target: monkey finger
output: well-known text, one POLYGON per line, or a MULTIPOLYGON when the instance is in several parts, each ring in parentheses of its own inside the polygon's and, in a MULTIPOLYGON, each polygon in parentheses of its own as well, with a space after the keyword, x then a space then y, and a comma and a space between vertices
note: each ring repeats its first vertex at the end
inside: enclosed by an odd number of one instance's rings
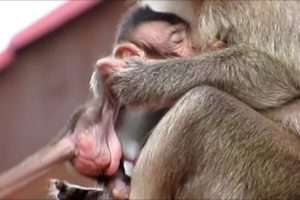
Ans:
POLYGON ((96 62, 96 66, 101 73, 102 75, 109 74, 113 72, 117 71, 126 66, 126 63, 122 60, 110 58, 102 58, 96 62))

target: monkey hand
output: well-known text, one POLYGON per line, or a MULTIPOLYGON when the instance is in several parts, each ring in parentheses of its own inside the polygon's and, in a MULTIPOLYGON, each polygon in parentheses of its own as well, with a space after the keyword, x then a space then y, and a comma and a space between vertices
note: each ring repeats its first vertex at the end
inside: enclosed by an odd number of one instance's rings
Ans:
POLYGON ((104 89, 106 93, 110 100, 116 102, 115 96, 111 93, 111 89, 107 82, 107 77, 111 74, 116 72, 119 71, 126 66, 126 64, 123 60, 107 57, 101 59, 96 62, 97 69, 99 73, 98 72, 99 77, 96 77, 97 81, 101 81, 104 89))
POLYGON ((124 60, 112 58, 111 57, 107 57, 105 58, 99 59, 96 63, 96 65, 99 71, 100 71, 100 75, 105 79, 105 77, 111 73, 118 71, 123 68, 126 67, 126 64, 124 60))
POLYGON ((131 58, 125 59, 124 63, 126 64, 124 67, 116 69, 113 65, 115 61, 111 61, 111 68, 108 64, 108 62, 103 63, 98 61, 98 68, 102 73, 106 75, 105 79, 105 83, 108 87, 112 96, 122 105, 139 106, 146 106, 152 108, 162 107, 167 106, 161 102, 158 107, 156 97, 160 94, 161 90, 160 85, 156 84, 156 77, 157 73, 160 73, 159 66, 156 66, 157 61, 146 61, 140 58, 135 58, 131 58))

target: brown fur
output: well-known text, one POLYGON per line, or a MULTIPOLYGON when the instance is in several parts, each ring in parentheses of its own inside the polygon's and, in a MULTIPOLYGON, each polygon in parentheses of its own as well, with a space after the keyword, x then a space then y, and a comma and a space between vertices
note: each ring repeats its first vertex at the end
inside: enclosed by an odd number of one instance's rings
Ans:
POLYGON ((258 1, 254 2, 226 1, 194 1, 194 7, 200 16, 198 26, 192 28, 197 35, 193 35, 194 44, 202 47, 212 41, 223 40, 222 35, 226 35, 226 46, 222 44, 212 51, 190 58, 180 58, 150 63, 132 59, 128 61, 129 69, 112 74, 108 80, 120 102, 131 105, 150 105, 154 107, 173 104, 172 108, 163 118, 154 130, 143 150, 134 170, 131 195, 131 199, 283 199, 300 199, 300 143, 297 137, 288 133, 289 131, 299 135, 299 126, 297 122, 299 102, 298 60, 299 47, 298 43, 299 33, 297 29, 299 2, 276 2, 258 1))
POLYGON ((279 113, 285 129, 295 131, 299 127, 288 127, 289 120, 295 120, 296 114, 291 117, 285 117, 289 112, 289 107, 281 107, 287 104, 295 106, 300 95, 299 44, 299 12, 300 4, 296 1, 205 1, 195 10, 199 13, 197 35, 193 35, 195 45, 203 45, 210 39, 218 39, 224 30, 230 30, 227 39, 227 48, 205 53, 189 58, 176 58, 151 63, 133 59, 127 61, 129 68, 111 74, 108 78, 108 82, 119 101, 123 104, 137 106, 164 106, 175 102, 174 106, 161 121, 155 129, 144 147, 134 170, 131 195, 131 199, 178 198, 199 199, 203 198, 214 199, 273 199, 300 199, 300 143, 296 136, 292 135, 256 111, 262 112, 268 117, 276 121, 278 115, 271 112, 279 113))

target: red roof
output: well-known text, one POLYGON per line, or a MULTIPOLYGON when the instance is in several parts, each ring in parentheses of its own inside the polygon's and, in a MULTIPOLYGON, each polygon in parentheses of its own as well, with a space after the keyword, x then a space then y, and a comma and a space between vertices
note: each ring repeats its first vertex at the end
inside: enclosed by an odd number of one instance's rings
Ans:
POLYGON ((9 45, 4 52, 0 53, 0 71, 9 65, 9 64, 14 58, 17 51, 22 48, 45 35, 53 31, 67 22, 75 18, 89 10, 89 9, 104 1, 102 0, 84 0, 82 1, 68 1, 64 4, 53 11, 33 24, 17 34, 12 38, 9 45))

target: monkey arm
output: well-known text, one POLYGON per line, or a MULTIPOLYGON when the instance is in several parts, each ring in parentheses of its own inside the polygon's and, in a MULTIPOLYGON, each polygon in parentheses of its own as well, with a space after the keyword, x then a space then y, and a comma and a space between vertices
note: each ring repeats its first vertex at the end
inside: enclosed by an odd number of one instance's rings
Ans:
POLYGON ((300 72, 293 66, 288 65, 283 61, 276 58, 266 52, 250 47, 243 45, 237 45, 232 47, 227 48, 189 58, 178 58, 165 60, 161 61, 147 62, 141 60, 131 59, 127 61, 128 67, 110 74, 107 81, 111 88, 113 94, 119 99, 121 103, 135 105, 145 104, 157 106, 172 103, 192 88, 199 85, 208 85, 213 86, 233 95, 245 103, 256 109, 261 109, 275 107, 287 102, 300 95, 299 84, 297 77, 300 77, 300 72))
POLYGON ((299 98, 281 107, 279 107, 275 109, 269 109, 265 111, 262 112, 263 115, 275 122, 282 128, 299 137, 300 137, 300 128, 299 124, 300 114, 299 110, 300 106, 300 100, 299 98))

